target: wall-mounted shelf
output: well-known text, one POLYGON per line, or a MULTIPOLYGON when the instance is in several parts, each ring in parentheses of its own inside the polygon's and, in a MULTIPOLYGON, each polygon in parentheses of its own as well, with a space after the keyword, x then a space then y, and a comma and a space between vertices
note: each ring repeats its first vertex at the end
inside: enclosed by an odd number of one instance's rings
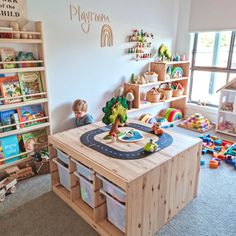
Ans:
MULTIPOLYGON (((12 76, 11 74, 15 74, 16 79, 18 77, 18 73, 31 72, 37 72, 41 85, 37 92, 28 91, 24 95, 21 88, 21 93, 18 93, 19 96, 5 96, 0 98, 1 103, 0 108, 0 112, 4 112, 5 114, 9 111, 16 110, 19 117, 22 108, 28 106, 41 105, 43 116, 33 116, 25 121, 25 117, 20 121, 15 120, 5 124, 0 127, 4 132, 0 133, 0 137, 3 141, 7 137, 18 135, 17 138, 22 134, 30 133, 41 130, 48 135, 51 134, 48 103, 47 84, 44 63, 44 41, 42 37, 42 22, 30 22, 24 27, 28 27, 26 31, 18 31, 14 30, 4 31, 4 32, 0 30, 0 33, 7 33, 5 38, 0 38, 0 47, 5 48, 9 48, 13 50, 13 52, 17 51, 25 53, 25 44, 27 44, 27 50, 32 50, 28 53, 34 54, 32 58, 28 57, 29 61, 25 56, 20 57, 18 62, 15 57, 12 61, 4 61, 0 62, 1 67, 0 74, 4 74, 5 77, 12 76), (3 68, 6 64, 10 64, 14 64, 11 69, 3 68), (31 126, 25 127, 30 122, 35 122, 31 126), (15 129, 12 129, 12 125, 15 129), (15 103, 14 101, 19 101, 15 103)), ((27 150, 24 152, 21 150, 20 154, 5 157, 4 159, 1 159, 0 168, 1 171, 10 166, 21 164, 32 161, 32 151, 27 150), (6 162, 18 156, 26 156, 24 158, 10 162, 6 162), (3 163, 5 159, 6 163, 3 163)), ((9 27, 10 23, 5 21, 0 23, 4 27, 9 27)))
POLYGON ((188 91, 189 69, 190 64, 189 61, 181 61, 173 62, 151 62, 149 68, 150 66, 150 72, 154 72, 158 74, 158 81, 149 83, 142 84, 138 84, 124 83, 124 92, 125 96, 128 92, 132 92, 134 96, 134 99, 132 103, 132 108, 128 112, 138 111, 144 109, 153 107, 161 105, 165 103, 170 103, 170 107, 181 109, 184 114, 188 91), (142 101, 146 99, 146 93, 145 89, 149 87, 154 87, 158 88, 166 83, 170 84, 174 82, 180 83, 183 89, 182 94, 174 95, 178 97, 172 97, 165 100, 160 98, 158 102, 151 103, 142 101), (171 77, 171 75, 167 76, 167 67, 174 64, 174 68, 179 67, 183 70, 183 74, 178 77, 171 77))
POLYGON ((172 97, 172 98, 167 100, 163 100, 159 102, 155 103, 142 104, 141 103, 139 108, 133 108, 127 111, 129 113, 133 112, 137 112, 137 111, 145 109, 154 107, 159 106, 166 103, 169 103, 183 99, 185 99, 186 101, 187 95, 181 95, 183 96, 176 97, 172 97))
POLYGON ((28 127, 18 129, 5 132, 1 133, 0 134, 0 138, 5 137, 12 135, 21 134, 29 132, 40 129, 49 127, 50 125, 50 123, 49 122, 45 122, 45 123, 35 125, 28 127))
POLYGON ((4 38, 0 38, 0 43, 17 43, 32 44, 42 44, 43 42, 43 40, 41 39, 16 39, 4 38))
MULTIPOLYGON (((25 106, 30 105, 34 105, 47 103, 48 101, 48 99, 46 98, 40 98, 42 99, 31 100, 26 102, 16 103, 9 104, 3 105, 0 106, 0 112, 2 111, 14 109, 25 106)), ((44 94, 46 94, 45 92, 44 94)))
POLYGON ((0 69, 0 73, 3 74, 11 73, 26 72, 42 71, 46 70, 45 69, 44 67, 29 67, 25 68, 20 68, 4 69, 0 69))
MULTIPOLYGON (((29 156, 28 154, 30 154, 30 152, 24 152, 26 153, 21 153, 20 156, 25 155, 25 154, 28 156, 22 159, 17 160, 11 163, 4 164, 0 165, 0 171, 1 171, 12 166, 18 165, 26 162, 32 161, 33 157, 29 156)), ((14 158, 13 156, 12 158, 14 158)))

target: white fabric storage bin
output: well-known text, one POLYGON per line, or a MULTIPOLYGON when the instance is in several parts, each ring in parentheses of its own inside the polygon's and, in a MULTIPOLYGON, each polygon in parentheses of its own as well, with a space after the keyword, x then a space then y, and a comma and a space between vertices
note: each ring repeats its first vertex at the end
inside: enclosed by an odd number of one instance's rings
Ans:
POLYGON ((93 170, 88 167, 77 161, 72 159, 72 160, 76 165, 76 172, 86 178, 91 181, 93 181, 93 174, 94 174, 93 170))
POLYGON ((69 155, 68 155, 62 151, 56 148, 57 152, 57 156, 60 160, 68 165, 69 165, 69 155))
POLYGON ((125 205, 119 202, 112 197, 108 194, 102 189, 100 189, 100 192, 104 195, 106 196, 107 208, 108 220, 113 224, 119 229, 123 232, 125 233, 126 212, 126 208, 125 205))
POLYGON ((59 176, 60 184, 64 186, 64 187, 70 191, 71 190, 70 177, 69 170, 67 166, 66 168, 66 164, 61 161, 60 160, 55 158, 55 159, 52 160, 57 164, 59 176))
POLYGON ((92 183, 88 180, 82 176, 80 175, 76 172, 73 173, 79 178, 80 183, 80 187, 81 197, 83 201, 87 203, 90 207, 94 208, 94 198, 93 183, 92 183))
POLYGON ((110 182, 110 181, 98 174, 96 174, 97 177, 103 181, 103 190, 111 195, 116 199, 121 202, 125 203, 126 199, 126 193, 121 188, 110 182))

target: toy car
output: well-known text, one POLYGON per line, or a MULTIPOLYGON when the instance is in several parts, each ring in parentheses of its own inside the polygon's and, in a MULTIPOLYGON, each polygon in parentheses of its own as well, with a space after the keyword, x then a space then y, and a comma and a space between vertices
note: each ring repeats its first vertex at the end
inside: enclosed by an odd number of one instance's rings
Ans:
POLYGON ((13 178, 9 177, 6 178, 2 181, 0 183, 0 202, 3 202, 5 200, 7 192, 8 193, 14 193, 16 190, 16 186, 15 186, 17 182, 17 180, 13 178))
POLYGON ((153 141, 151 138, 150 141, 144 146, 144 150, 147 152, 152 152, 150 153, 157 151, 158 147, 158 145, 154 142, 153 141))

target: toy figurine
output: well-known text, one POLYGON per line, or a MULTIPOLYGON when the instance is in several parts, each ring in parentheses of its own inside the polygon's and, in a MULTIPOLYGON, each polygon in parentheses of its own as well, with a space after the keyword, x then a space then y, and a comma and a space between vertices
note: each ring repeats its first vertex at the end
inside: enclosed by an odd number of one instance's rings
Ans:
POLYGON ((154 134, 158 135, 162 135, 164 131, 160 128, 160 123, 154 123, 152 127, 152 132, 153 130, 154 134))

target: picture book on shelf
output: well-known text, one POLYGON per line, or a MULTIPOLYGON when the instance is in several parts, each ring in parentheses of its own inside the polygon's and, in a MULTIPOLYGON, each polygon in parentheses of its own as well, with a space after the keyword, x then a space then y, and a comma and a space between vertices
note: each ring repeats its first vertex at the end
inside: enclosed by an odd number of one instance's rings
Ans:
MULTIPOLYGON (((16 61, 15 52, 13 48, 2 48, 0 49, 1 61, 3 62, 7 62, 16 61)), ((14 63, 4 63, 3 65, 2 63, 2 68, 5 69, 9 69, 16 68, 16 64, 14 63)))
POLYGON ((34 149, 34 144, 39 143, 43 143, 47 142, 47 134, 45 129, 40 129, 42 130, 39 130, 22 134, 23 142, 24 142, 24 146, 26 151, 33 151, 34 149))
MULTIPOLYGON (((20 85, 22 92, 23 95, 27 95, 41 93, 42 91, 42 86, 40 73, 37 71, 35 72, 22 72, 18 73, 19 81, 20 81, 20 85)), ((32 100, 35 99, 37 99, 41 96, 26 96, 25 98, 24 96, 24 101, 32 100)))
POLYGON ((18 76, 9 76, 7 77, 0 78, 0 82, 1 88, 2 97, 5 98, 3 101, 4 104, 8 104, 20 102, 22 101, 22 97, 18 97, 22 95, 19 81, 17 77, 18 76))
POLYGON ((11 126, 4 128, 3 129, 4 132, 13 130, 21 128, 20 127, 19 122, 19 118, 18 113, 16 109, 12 109, 14 110, 11 110, 0 112, 1 126, 6 126, 14 124, 17 124, 13 126, 11 126))
POLYGON ((33 63, 32 61, 36 60, 32 52, 27 52, 19 51, 16 57, 16 60, 19 61, 26 61, 23 63, 18 63, 18 68, 34 67, 35 65, 37 68, 37 63, 33 63), (27 62, 27 61, 31 61, 32 62, 27 62))
MULTIPOLYGON (((20 154, 20 150, 18 140, 17 135, 11 135, 6 137, 0 138, 0 150, 2 158, 3 159, 7 158, 20 154)), ((14 157, 14 158, 7 160, 4 161, 4 164, 10 163, 15 161, 19 159, 19 157, 14 157)))
POLYGON ((39 123, 43 123, 45 121, 44 119, 36 121, 31 121, 36 119, 43 118, 45 116, 41 105, 40 104, 38 105, 30 105, 22 107, 19 108, 19 118, 20 122, 26 122, 28 123, 21 124, 21 128, 27 127, 39 124, 39 123))

